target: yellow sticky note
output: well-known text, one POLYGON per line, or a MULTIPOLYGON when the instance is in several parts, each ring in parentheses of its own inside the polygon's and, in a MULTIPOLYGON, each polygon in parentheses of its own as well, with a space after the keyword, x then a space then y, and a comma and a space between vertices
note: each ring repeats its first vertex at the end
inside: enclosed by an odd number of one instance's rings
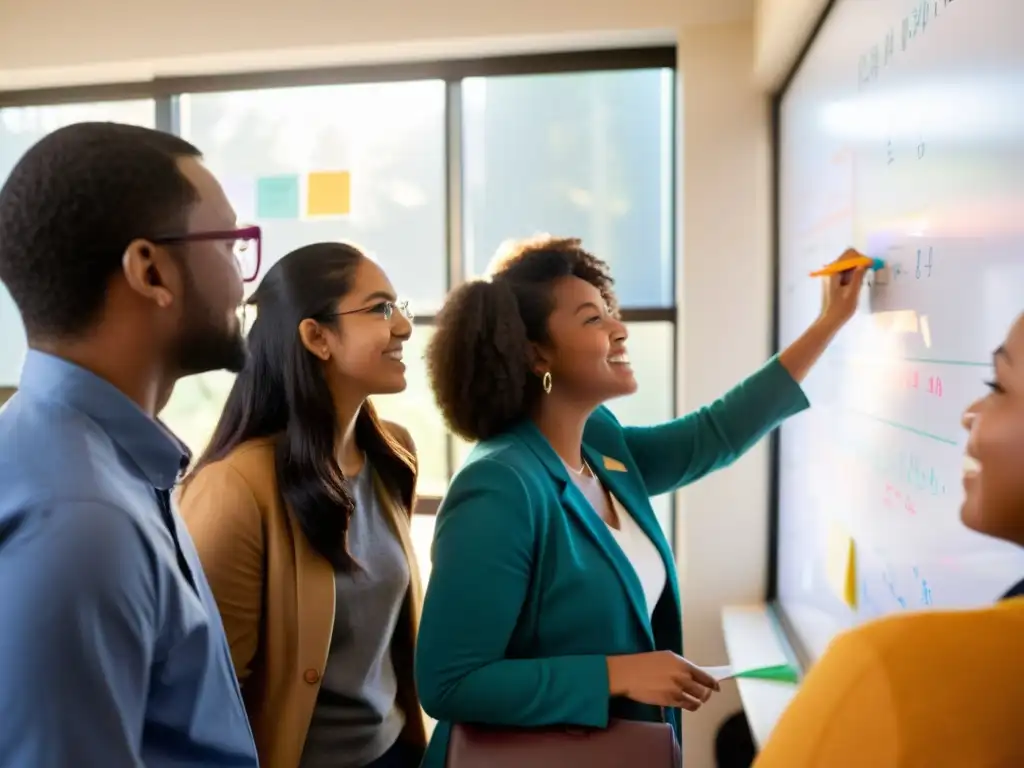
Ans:
POLYGON ((306 208, 308 216, 333 216, 346 215, 350 213, 351 181, 349 171, 319 171, 309 173, 307 181, 307 203, 306 208))
POLYGON ((845 527, 837 521, 830 521, 826 544, 826 573, 829 585, 836 596, 851 608, 855 608, 857 596, 856 579, 856 548, 853 538, 845 527))

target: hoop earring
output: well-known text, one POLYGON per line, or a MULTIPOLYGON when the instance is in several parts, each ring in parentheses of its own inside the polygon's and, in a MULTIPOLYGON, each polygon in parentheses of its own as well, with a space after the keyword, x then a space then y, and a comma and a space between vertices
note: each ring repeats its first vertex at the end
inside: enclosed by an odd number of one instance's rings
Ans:
POLYGON ((542 378, 542 387, 545 393, 546 394, 550 394, 552 387, 552 376, 550 372, 545 372, 542 378))

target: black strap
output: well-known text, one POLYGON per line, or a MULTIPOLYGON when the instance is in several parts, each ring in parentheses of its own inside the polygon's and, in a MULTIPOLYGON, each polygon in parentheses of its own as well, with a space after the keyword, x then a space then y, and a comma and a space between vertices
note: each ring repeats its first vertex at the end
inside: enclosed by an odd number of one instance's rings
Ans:
POLYGON ((171 535, 175 548, 178 565, 183 575, 194 591, 198 593, 191 569, 182 551, 178 537, 171 506, 170 491, 155 488, 156 496, 160 507, 162 519, 171 535))

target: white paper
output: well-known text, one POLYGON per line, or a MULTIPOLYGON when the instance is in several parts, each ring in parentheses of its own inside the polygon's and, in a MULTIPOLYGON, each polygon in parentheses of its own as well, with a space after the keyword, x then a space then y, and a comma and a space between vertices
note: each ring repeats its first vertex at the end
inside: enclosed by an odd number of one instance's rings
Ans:
POLYGON ((735 674, 731 665, 724 665, 720 666, 708 666, 702 667, 702 670, 709 674, 717 681, 721 681, 731 679, 735 674))

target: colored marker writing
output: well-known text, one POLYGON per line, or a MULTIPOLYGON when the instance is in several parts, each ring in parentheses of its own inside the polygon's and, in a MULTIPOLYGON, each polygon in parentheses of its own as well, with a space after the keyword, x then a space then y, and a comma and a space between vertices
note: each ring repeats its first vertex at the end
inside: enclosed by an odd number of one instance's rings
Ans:
POLYGON ((890 372, 888 376, 890 386, 895 389, 918 391, 927 395, 941 398, 943 394, 943 385, 941 377, 937 376, 922 377, 917 369, 903 369, 890 372))
POLYGON ((882 571, 881 578, 886 591, 893 600, 903 609, 932 606, 934 602, 931 587, 918 566, 912 566, 907 578, 900 580, 905 582, 909 581, 906 591, 897 583, 897 579, 891 571, 890 566, 886 566, 882 571))
POLYGON ((884 492, 882 498, 882 504, 888 508, 899 507, 910 514, 917 515, 917 508, 910 494, 904 492, 891 483, 886 482, 884 488, 884 492))
POLYGON ((945 480, 934 464, 918 454, 903 449, 887 450, 883 444, 869 442, 862 436, 847 434, 836 446, 841 455, 874 473, 887 482, 895 486, 903 486, 913 491, 924 492, 933 496, 944 495, 946 490, 945 480))

